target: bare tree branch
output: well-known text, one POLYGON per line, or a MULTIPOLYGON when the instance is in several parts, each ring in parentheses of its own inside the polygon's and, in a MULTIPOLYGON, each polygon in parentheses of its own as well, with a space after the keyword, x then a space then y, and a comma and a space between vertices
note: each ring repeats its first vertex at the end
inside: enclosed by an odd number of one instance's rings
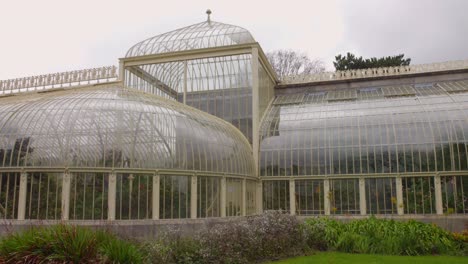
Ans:
POLYGON ((280 79, 282 79, 286 76, 293 75, 310 74, 317 73, 325 71, 324 62, 318 59, 310 59, 305 52, 300 52, 292 50, 275 50, 277 51, 268 52, 266 55, 270 63, 280 79))

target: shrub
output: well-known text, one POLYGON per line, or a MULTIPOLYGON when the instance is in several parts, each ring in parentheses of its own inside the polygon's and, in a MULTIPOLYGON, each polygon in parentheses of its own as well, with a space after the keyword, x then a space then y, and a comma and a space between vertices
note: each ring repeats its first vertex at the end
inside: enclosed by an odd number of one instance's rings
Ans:
POLYGON ((303 225, 304 230, 307 243, 309 246, 311 248, 324 251, 329 249, 333 247, 333 241, 336 241, 344 228, 344 224, 341 222, 327 218, 313 218, 307 220, 303 225))
MULTIPOLYGON (((308 249, 304 232, 301 224, 296 218, 282 212, 274 211, 262 214, 264 215, 253 217, 248 219, 247 224, 250 228, 249 237, 252 244, 254 244, 254 252, 250 252, 252 256, 262 256, 262 259, 276 259, 284 257, 304 254, 308 249)), ((251 258, 251 260, 255 260, 255 258, 251 258)))
POLYGON ((258 216, 247 217, 247 221, 238 221, 216 226, 200 234, 200 242, 204 261, 211 263, 246 263, 257 262, 304 254, 308 250, 306 240, 301 225, 296 218, 284 213, 276 211, 271 211, 258 216))
POLYGON ((193 237, 186 236, 182 236, 178 230, 172 230, 162 235, 159 239, 152 241, 147 241, 142 244, 141 249, 145 257, 145 263, 185 263, 189 264, 194 263, 201 263, 202 258, 200 255, 201 250, 199 240, 193 237))
POLYGON ((406 222, 382 219, 378 219, 373 216, 367 219, 352 221, 346 224, 335 220, 324 218, 313 219, 306 221, 307 230, 313 233, 308 237, 319 238, 319 244, 327 246, 317 247, 319 249, 326 249, 330 248, 340 251, 354 253, 387 254, 396 255, 414 255, 437 254, 461 254, 463 245, 457 242, 454 235, 434 225, 419 222, 411 220, 406 222))
POLYGON ((200 244, 198 240, 191 237, 178 237, 178 239, 173 240, 170 244, 171 249, 172 257, 175 263, 185 263, 189 264, 196 263, 202 263, 200 253, 201 248, 200 244))
POLYGON ((461 233, 453 233, 453 236, 460 249, 461 254, 466 255, 468 255, 468 223, 467 225, 466 223, 465 228, 461 233))
POLYGON ((54 263, 94 263, 98 262, 105 263, 130 263, 141 263, 141 256, 135 247, 129 243, 121 240, 109 233, 101 231, 95 231, 82 227, 63 225, 58 225, 47 228, 35 228, 7 236, 0 241, 0 259, 7 263, 41 263, 45 262, 54 263))
MULTIPOLYGON (((151 263, 151 259, 154 263, 170 263, 170 250, 171 250, 169 246, 161 240, 156 240, 154 241, 149 241, 142 244, 141 249, 143 253, 145 262, 147 263, 151 263)), ((172 263, 176 263, 173 260, 172 263)))
POLYGON ((108 232, 96 231, 82 227, 60 225, 47 228, 36 228, 7 236, 0 241, 0 263, 157 263, 185 263, 189 264, 208 263, 256 263, 305 254, 312 250, 334 250, 352 253, 387 254, 396 255, 457 254, 468 254, 468 231, 458 234, 448 232, 434 225, 413 221, 402 222, 371 217, 363 220, 357 220, 346 223, 327 218, 314 218, 301 223, 295 217, 276 211, 270 211, 258 216, 247 217, 246 220, 235 220, 200 230, 195 236, 182 236, 178 229, 168 232, 153 241, 148 241, 138 246, 132 242, 121 240, 108 232))
POLYGON ((142 248, 149 262, 158 263, 251 263, 260 262, 304 254, 308 249, 304 230, 296 218, 284 213, 271 211, 258 216, 248 217, 246 221, 235 220, 202 230, 193 237, 183 237, 177 232, 169 232, 156 241, 145 243, 142 248))

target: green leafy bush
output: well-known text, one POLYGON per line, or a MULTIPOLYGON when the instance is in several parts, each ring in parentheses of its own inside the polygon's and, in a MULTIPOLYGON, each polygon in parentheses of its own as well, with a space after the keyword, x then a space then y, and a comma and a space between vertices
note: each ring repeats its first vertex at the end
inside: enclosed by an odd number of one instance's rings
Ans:
POLYGON ((325 251, 329 249, 333 246, 330 242, 337 240, 343 226, 341 222, 327 218, 314 218, 308 220, 302 225, 304 230, 307 243, 310 248, 325 251))
POLYGON ((406 222, 382 219, 378 219, 373 216, 367 219, 352 221, 348 223, 343 223, 336 220, 325 218, 318 218, 305 221, 306 229, 310 231, 309 240, 318 239, 321 245, 315 248, 320 249, 333 249, 339 251, 353 253, 388 254, 393 255, 415 255, 438 254, 460 254, 463 250, 464 245, 456 240, 454 235, 434 225, 419 222, 411 220, 406 222))
POLYGON ((64 225, 59 225, 47 228, 35 228, 31 229, 4 237, 0 242, 0 259, 7 263, 71 263, 141 263, 142 259, 141 255, 135 245, 117 238, 112 234, 102 231, 95 231, 88 228, 64 225))

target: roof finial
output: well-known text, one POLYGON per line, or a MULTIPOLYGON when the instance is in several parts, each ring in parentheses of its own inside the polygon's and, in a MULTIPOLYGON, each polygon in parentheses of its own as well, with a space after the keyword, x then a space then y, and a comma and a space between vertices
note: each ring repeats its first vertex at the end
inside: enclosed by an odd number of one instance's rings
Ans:
POLYGON ((211 23, 209 22, 211 22, 210 16, 212 12, 209 8, 208 10, 207 8, 206 13, 208 17, 207 18, 207 22, 211 23))

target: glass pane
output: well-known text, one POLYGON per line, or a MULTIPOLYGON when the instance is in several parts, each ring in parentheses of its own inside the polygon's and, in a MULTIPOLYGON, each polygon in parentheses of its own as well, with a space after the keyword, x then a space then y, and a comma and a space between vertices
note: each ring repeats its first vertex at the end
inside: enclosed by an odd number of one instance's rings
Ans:
POLYGON ((295 189, 296 211, 297 215, 311 215, 324 214, 324 199, 323 180, 296 180, 295 185, 295 189))
POLYGON ((198 212, 197 216, 200 218, 215 217, 220 217, 220 177, 210 177, 198 176, 197 179, 198 180, 197 185, 197 196, 198 212))
POLYGON ((289 211, 289 180, 279 180, 277 181, 262 181, 263 187, 263 210, 280 210, 289 211))
POLYGON ((116 181, 116 219, 152 219, 152 175, 130 174, 117 174, 116 181))
POLYGON ((443 210, 445 214, 468 214, 468 176, 442 176, 441 179, 442 194, 443 206, 443 210))
POLYGON ((17 219, 19 191, 20 177, 20 172, 4 172, 0 174, 0 207, 1 205, 0 217, 3 219, 17 219))
POLYGON ((397 214, 397 208, 395 178, 371 178, 369 179, 365 179, 366 189, 367 214, 397 214))
POLYGON ((350 214, 360 214, 359 201, 359 184, 358 179, 334 179, 330 181, 330 196, 331 214, 349 215, 350 214))
POLYGON ((433 177, 403 177, 402 180, 403 188, 403 192, 404 210, 405 214, 435 214, 435 200, 434 181, 433 177))
POLYGON ((32 219, 57 220, 61 219, 61 211, 62 189, 63 173, 42 173, 36 172, 34 173, 28 173, 26 200, 26 212, 25 219, 32 219))
POLYGON ((107 220, 108 206, 108 174, 100 173, 72 173, 71 176, 70 205, 70 215, 69 219, 74 220, 107 220))
POLYGON ((190 205, 191 187, 190 176, 168 175, 160 175, 160 218, 163 219, 190 218, 190 205))

